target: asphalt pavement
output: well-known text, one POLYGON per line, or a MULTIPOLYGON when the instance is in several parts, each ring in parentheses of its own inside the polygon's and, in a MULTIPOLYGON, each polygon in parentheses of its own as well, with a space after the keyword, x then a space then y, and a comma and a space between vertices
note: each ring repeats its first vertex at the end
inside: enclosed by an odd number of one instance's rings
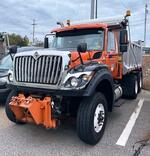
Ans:
POLYGON ((77 137, 75 121, 71 120, 63 122, 59 128, 55 130, 48 130, 43 127, 30 124, 20 125, 16 125, 8 120, 5 114, 4 105, 0 104, 0 156, 54 156, 115 156, 133 156, 139 150, 139 156, 150 156, 150 147, 149 143, 150 131, 150 92, 143 91, 136 100, 130 100, 120 99, 112 113, 109 113, 108 121, 104 135, 100 142, 95 146, 91 146, 84 143, 77 137), (143 105, 135 123, 130 134, 125 146, 121 146, 116 144, 128 123, 132 114, 136 112, 136 108, 138 108, 138 104, 140 99, 144 99, 143 105))

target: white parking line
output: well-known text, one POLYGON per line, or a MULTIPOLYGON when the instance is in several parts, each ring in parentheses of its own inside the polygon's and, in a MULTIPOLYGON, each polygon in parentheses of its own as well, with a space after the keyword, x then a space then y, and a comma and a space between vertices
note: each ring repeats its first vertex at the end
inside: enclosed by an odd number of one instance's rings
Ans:
POLYGON ((116 144, 121 146, 125 146, 127 142, 131 132, 138 117, 140 112, 143 105, 144 99, 140 99, 140 100, 136 108, 135 109, 135 110, 132 114, 127 124, 126 125, 126 126, 123 131, 118 140, 116 143, 116 144))

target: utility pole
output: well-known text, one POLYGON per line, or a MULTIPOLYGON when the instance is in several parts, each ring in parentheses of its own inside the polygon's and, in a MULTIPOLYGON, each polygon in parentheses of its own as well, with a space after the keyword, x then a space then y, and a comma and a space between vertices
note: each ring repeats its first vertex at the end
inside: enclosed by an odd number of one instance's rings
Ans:
POLYGON ((95 18, 97 18, 97 2, 98 4, 97 0, 95 0, 95 18))
POLYGON ((144 30, 144 46, 146 46, 146 37, 147 29, 146 31, 147 27, 147 19, 148 9, 148 5, 146 3, 145 8, 145 17, 144 30))
POLYGON ((34 44, 35 40, 35 26, 38 24, 35 23, 35 19, 33 19, 33 23, 31 25, 33 26, 33 30, 32 35, 33 35, 32 40, 32 44, 34 44))
POLYGON ((91 0, 91 19, 93 19, 97 18, 97 0, 91 0))

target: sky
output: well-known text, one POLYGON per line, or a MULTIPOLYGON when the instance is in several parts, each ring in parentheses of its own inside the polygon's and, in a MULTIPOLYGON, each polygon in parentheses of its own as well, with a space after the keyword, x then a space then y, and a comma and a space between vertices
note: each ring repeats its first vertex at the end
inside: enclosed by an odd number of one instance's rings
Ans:
MULTIPOLYGON (((16 33, 23 36, 27 35, 31 41, 32 37, 32 24, 34 18, 37 24, 35 28, 35 37, 39 40, 43 40, 46 33, 50 32, 51 29, 57 27, 56 22, 59 21, 66 21, 68 18, 72 21, 83 20, 90 18, 90 10, 91 0, 1 0, 0 7, 0 32, 16 33)), ((126 10, 130 9, 132 14, 130 18, 131 35, 131 39, 134 41, 140 40, 144 40, 144 19, 145 5, 147 2, 149 11, 147 17, 147 30, 146 45, 150 47, 150 0, 98 0, 98 18, 102 19, 111 17, 112 16, 122 16, 125 14, 126 10)))

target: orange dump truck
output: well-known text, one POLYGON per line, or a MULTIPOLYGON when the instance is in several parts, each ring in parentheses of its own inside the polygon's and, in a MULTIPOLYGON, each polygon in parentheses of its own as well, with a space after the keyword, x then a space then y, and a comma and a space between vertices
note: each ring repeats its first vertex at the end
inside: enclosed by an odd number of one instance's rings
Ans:
POLYGON ((126 15, 125 17, 117 20, 99 20, 99 19, 73 23, 67 21, 66 25, 61 23, 61 27, 53 30, 51 34, 46 35, 44 42, 44 49, 33 51, 18 53, 14 56, 13 77, 13 82, 10 78, 10 86, 12 90, 8 97, 6 104, 6 113, 9 119, 16 124, 31 123, 44 126, 47 128, 56 128, 63 118, 76 117, 76 127, 79 138, 86 143, 94 145, 100 140, 104 132, 107 120, 108 113, 113 110, 114 103, 122 97, 135 99, 140 91, 142 85, 141 48, 138 44, 130 42, 128 38, 128 20, 126 15), (53 41, 49 45, 49 35, 53 35, 53 41))

